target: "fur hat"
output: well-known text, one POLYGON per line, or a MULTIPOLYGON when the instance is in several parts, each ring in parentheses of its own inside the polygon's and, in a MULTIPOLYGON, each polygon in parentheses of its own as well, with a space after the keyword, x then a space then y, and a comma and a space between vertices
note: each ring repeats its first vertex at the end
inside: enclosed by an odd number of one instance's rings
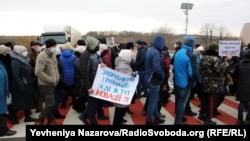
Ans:
POLYGON ((86 48, 85 46, 79 45, 81 46, 77 46, 75 49, 75 51, 82 53, 86 48))
POLYGON ((0 54, 4 54, 11 51, 11 48, 8 47, 4 45, 0 45, 0 54))
POLYGON ((202 46, 200 46, 196 49, 199 51, 204 51, 204 47, 202 46))
POLYGON ((100 44, 99 46, 99 50, 103 50, 101 51, 106 50, 108 49, 108 46, 105 44, 100 44))
POLYGON ((57 45, 56 41, 53 39, 49 39, 45 41, 46 48, 49 48, 57 45))
POLYGON ((14 48, 14 52, 18 53, 19 54, 22 52, 27 50, 27 48, 23 46, 19 45, 15 45, 14 48))
POLYGON ((72 48, 70 43, 68 42, 64 44, 62 48, 63 49, 67 49, 71 50, 72 48))
POLYGON ((209 44, 209 50, 217 51, 219 48, 218 44, 215 42, 213 42, 209 44))
POLYGON ((35 40, 30 42, 30 46, 35 46, 36 45, 43 46, 43 44, 39 41, 35 40))
POLYGON ((185 36, 184 41, 184 45, 191 47, 193 47, 195 44, 195 40, 192 36, 188 35, 189 36, 185 36))

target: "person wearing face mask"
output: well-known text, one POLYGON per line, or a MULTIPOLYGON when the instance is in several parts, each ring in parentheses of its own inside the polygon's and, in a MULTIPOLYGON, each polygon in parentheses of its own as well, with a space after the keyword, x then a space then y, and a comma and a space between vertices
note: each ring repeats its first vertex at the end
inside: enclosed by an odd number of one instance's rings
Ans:
POLYGON ((38 41, 31 41, 30 44, 30 50, 28 54, 28 55, 30 59, 30 61, 29 62, 32 68, 32 72, 31 73, 33 80, 33 90, 35 102, 35 106, 36 110, 37 113, 41 112, 43 102, 43 98, 40 93, 38 87, 38 79, 36 75, 35 76, 35 71, 36 59, 38 54, 41 50, 40 49, 42 48, 43 44, 38 41))
POLYGON ((45 123, 45 118, 47 118, 48 123, 46 124, 51 125, 58 125, 60 124, 56 122, 53 114, 53 110, 55 106, 55 90, 56 86, 59 81, 59 74, 57 61, 56 56, 57 49, 56 48, 57 44, 55 40, 53 39, 49 39, 45 41, 46 48, 42 52, 38 54, 36 61, 35 72, 35 74, 38 78, 38 84, 39 90, 42 96, 44 97, 45 101, 45 106, 42 110, 39 116, 38 120, 35 121, 35 125, 44 125, 45 123))
MULTIPOLYGON (((4 115, 8 110, 7 105, 7 99, 6 101, 8 94, 9 96, 9 87, 8 83, 9 80, 7 71, 5 66, 1 59, 0 60, 0 80, 1 78, 0 85, 0 137, 3 136, 11 136, 17 133, 15 132, 17 131, 11 130, 9 129, 6 123, 6 121, 4 115)), ((5 46, 6 45, 0 45, 0 57, 6 56, 11 50, 10 48, 5 46)))
POLYGON ((31 69, 32 69, 29 63, 28 51, 27 51, 26 47, 19 45, 15 45, 10 55, 12 60, 11 64, 12 78, 16 81, 12 81, 12 108, 10 112, 9 117, 10 121, 14 124, 18 124, 19 122, 16 116, 17 111, 21 110, 25 111, 24 112, 25 117, 24 122, 31 122, 36 120, 30 116, 30 109, 34 109, 34 105, 33 84, 33 80, 31 74, 31 69))

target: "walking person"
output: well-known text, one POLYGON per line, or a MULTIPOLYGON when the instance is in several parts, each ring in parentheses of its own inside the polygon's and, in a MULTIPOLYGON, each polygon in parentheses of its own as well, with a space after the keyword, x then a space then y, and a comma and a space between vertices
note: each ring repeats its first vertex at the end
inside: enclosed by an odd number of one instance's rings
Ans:
POLYGON ((47 125, 60 125, 55 120, 53 113, 53 109, 55 106, 55 88, 57 84, 59 81, 59 74, 57 61, 56 56, 57 49, 56 48, 57 44, 55 40, 53 39, 49 39, 45 41, 46 48, 37 56, 35 71, 35 73, 38 78, 38 83, 40 92, 44 98, 45 100, 45 106, 42 110, 39 116, 38 120, 36 120, 35 124, 38 125, 44 125, 45 123, 45 119, 46 117, 48 121, 47 125))
MULTIPOLYGON (((82 80, 88 91, 88 94, 90 94, 94 93, 92 87, 98 67, 98 65, 101 65, 103 67, 107 66, 106 65, 102 63, 101 59, 97 54, 98 49, 99 51, 99 40, 93 37, 89 36, 87 36, 85 41, 86 45, 86 50, 81 54, 80 59, 80 68, 81 76, 82 80)), ((77 117, 86 125, 98 125, 98 123, 96 117, 98 103, 102 101, 98 99, 90 96, 88 96, 87 104, 85 110, 77 117)))

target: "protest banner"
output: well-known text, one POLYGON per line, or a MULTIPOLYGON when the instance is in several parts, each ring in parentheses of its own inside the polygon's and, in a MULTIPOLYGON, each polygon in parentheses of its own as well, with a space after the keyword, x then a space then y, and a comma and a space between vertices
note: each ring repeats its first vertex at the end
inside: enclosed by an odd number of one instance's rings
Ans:
POLYGON ((240 55, 241 45, 241 41, 219 41, 219 56, 225 56, 229 53, 233 54, 231 55, 234 56, 238 56, 240 55))
POLYGON ((118 106, 122 107, 123 106, 127 106, 130 104, 135 92, 138 82, 139 78, 138 74, 135 78, 131 75, 127 75, 114 70, 107 67, 100 67, 100 65, 99 64, 98 68, 94 82, 92 88, 94 89, 94 93, 89 95, 90 96, 112 102, 118 106))

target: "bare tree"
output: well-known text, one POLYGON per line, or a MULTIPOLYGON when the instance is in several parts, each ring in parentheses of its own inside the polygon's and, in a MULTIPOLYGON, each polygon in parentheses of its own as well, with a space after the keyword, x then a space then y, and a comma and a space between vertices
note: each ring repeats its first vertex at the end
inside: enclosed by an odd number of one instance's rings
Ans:
POLYGON ((218 35, 220 40, 228 38, 231 38, 232 36, 231 32, 225 27, 223 26, 219 26, 221 27, 218 27, 217 31, 218 29, 218 35))
POLYGON ((164 35, 173 34, 174 34, 174 30, 172 28, 166 27, 160 27, 152 31, 152 33, 156 33, 164 35))
POLYGON ((212 42, 213 40, 213 35, 216 35, 217 29, 217 27, 213 24, 206 23, 203 25, 202 26, 200 30, 200 35, 202 35, 201 40, 203 43, 204 41, 207 47, 209 42, 209 41, 212 42), (210 39, 209 38, 210 35, 210 39))

